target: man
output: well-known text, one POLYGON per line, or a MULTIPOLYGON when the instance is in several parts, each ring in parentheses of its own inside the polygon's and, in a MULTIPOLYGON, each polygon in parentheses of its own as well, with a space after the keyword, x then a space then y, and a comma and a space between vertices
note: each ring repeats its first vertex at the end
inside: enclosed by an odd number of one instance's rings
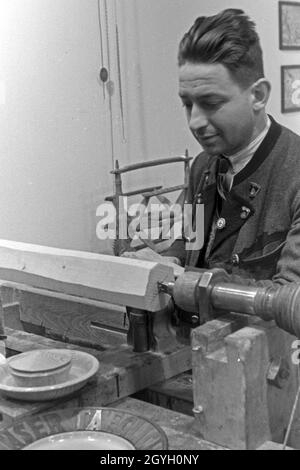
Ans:
POLYGON ((241 10, 228 9, 214 16, 198 18, 180 43, 178 59, 179 67, 179 94, 185 108, 190 129, 204 150, 195 160, 192 166, 188 202, 195 205, 203 202, 205 210, 205 240, 203 249, 184 252, 184 243, 178 240, 168 252, 168 256, 175 256, 187 265, 209 269, 224 268, 233 280, 242 284, 268 285, 270 281, 281 284, 300 280, 300 137, 277 123, 265 113, 271 87, 264 75, 263 56, 255 25, 241 10))
MULTIPOLYGON (((177 240, 165 255, 178 259, 187 266, 211 269, 223 268, 234 282, 252 285, 282 284, 300 280, 300 137, 277 123, 266 112, 266 106, 270 95, 271 85, 264 75, 263 56, 259 38, 256 32, 254 23, 239 9, 227 9, 214 16, 198 18, 180 42, 178 59, 179 69, 179 94, 186 111, 189 126, 194 136, 203 148, 203 152, 194 160, 191 171, 188 201, 195 208, 197 204, 204 203, 204 245, 201 250, 187 250, 183 240, 177 240)), ((194 221, 193 231, 201 229, 194 221)))

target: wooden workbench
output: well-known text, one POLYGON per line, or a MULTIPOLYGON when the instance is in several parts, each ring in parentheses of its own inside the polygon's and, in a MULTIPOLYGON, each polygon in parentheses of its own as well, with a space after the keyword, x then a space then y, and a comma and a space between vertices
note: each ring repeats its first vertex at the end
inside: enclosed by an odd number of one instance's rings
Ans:
MULTIPOLYGON (((110 407, 121 410, 135 413, 144 418, 149 420, 162 428, 166 435, 168 440, 168 450, 193 451, 216 450, 229 450, 210 442, 203 440, 195 426, 194 418, 181 413, 169 410, 143 401, 129 397, 110 404, 110 407)), ((0 398, 0 410, 2 410, 2 422, 0 422, 0 432, 11 424, 13 424, 14 419, 29 416, 38 412, 47 411, 71 407, 77 408, 82 402, 82 398, 85 392, 84 390, 66 400, 60 401, 27 405, 23 403, 16 407, 16 404, 3 398, 0 398)), ((267 442, 258 450, 281 450, 280 445, 271 442, 267 442)))
MULTIPOLYGON (((169 449, 178 450, 215 450, 223 448, 212 443, 204 441, 194 427, 194 418, 185 414, 173 411, 139 400, 129 397, 125 397, 121 399, 116 399, 115 393, 108 394, 102 386, 104 382, 101 383, 101 372, 93 379, 82 389, 71 396, 52 401, 35 403, 16 401, 0 396, 0 431, 12 425, 16 419, 24 418, 39 413, 56 409, 69 408, 102 406, 105 404, 117 409, 131 411, 153 422, 161 427, 165 432, 168 438, 169 445, 169 449)), ((85 350, 96 356, 101 360, 103 353, 93 350, 59 342, 39 336, 23 332, 7 329, 8 336, 7 343, 7 350, 10 354, 37 348, 67 347, 85 350)), ((125 390, 119 389, 119 393, 125 395, 125 390)))
MULTIPOLYGON (((116 408, 121 410, 133 412, 138 415, 151 421, 162 428, 168 438, 169 450, 222 450, 223 448, 214 444, 202 440, 194 426, 194 419, 189 416, 169 410, 144 402, 129 397, 110 404, 110 408, 116 408)), ((17 409, 13 409, 15 405, 11 401, 0 398, 0 408, 2 412, 3 421, 0 424, 0 431, 9 426, 9 421, 12 425, 14 419, 29 416, 38 412, 47 411, 70 407, 77 408, 82 402, 84 390, 67 400, 44 404, 20 405, 17 409), (13 414, 16 418, 11 418, 13 414)))
MULTIPOLYGON (((130 372, 140 370, 141 358, 147 358, 147 354, 142 355, 130 353, 126 347, 128 323, 124 308, 95 301, 68 296, 64 294, 47 292, 12 283, 8 285, 1 283, 1 296, 3 301, 5 325, 9 334, 7 345, 11 355, 36 347, 49 347, 49 343, 56 347, 75 347, 89 352, 94 351, 99 359, 111 357, 111 361, 119 361, 118 356, 122 356, 122 351, 126 351, 127 357, 127 366, 123 357, 122 364, 125 368, 131 363, 130 372), (114 358, 108 351, 115 352, 114 358)), ((136 393, 135 397, 148 402, 193 416, 193 399, 190 345, 179 350, 176 359, 169 363, 169 371, 164 367, 157 368, 155 363, 148 364, 150 379, 143 387, 139 386, 135 377, 136 389, 124 390, 123 396, 136 393)), ((120 380, 123 385, 125 380, 120 380)), ((143 369, 143 375, 147 372, 143 369)))
MULTIPOLYGON (((8 355, 14 354, 34 349, 53 348, 67 348, 86 351, 98 358, 101 365, 99 372, 84 388, 73 395, 56 401, 33 403, 18 402, 2 398, 0 400, 0 429, 12 425, 15 419, 25 417, 48 410, 55 410, 59 408, 96 407, 108 406, 131 410, 161 426, 168 436, 170 449, 189 450, 223 449, 224 448, 203 440, 196 429, 193 414, 192 375, 187 371, 191 368, 190 346, 180 347, 171 353, 133 353, 126 343, 126 330, 120 331, 122 317, 118 311, 115 316, 110 313, 106 320, 120 333, 113 336, 118 342, 111 342, 111 331, 94 329, 90 316, 99 319, 99 303, 72 301, 63 295, 49 298, 49 293, 45 296, 39 291, 16 290, 12 293, 17 296, 12 298, 10 289, 1 292, 7 304, 5 308, 5 325, 10 324, 11 328, 5 328, 8 338, 6 343, 8 355), (63 336, 64 341, 58 341, 20 330, 31 323, 35 325, 40 334, 52 334, 56 327, 65 332, 63 336), (83 346, 92 335, 92 341, 88 348, 83 346), (68 325, 68 331, 62 329, 62 325, 68 325), (70 342, 75 334, 76 344, 70 342), (83 330, 83 338, 77 335, 83 330)), ((273 444, 264 444, 268 448, 279 448, 273 444)))
MULTIPOLYGON (((13 425, 16 419, 25 418, 38 413, 59 409, 103 406, 105 404, 112 408, 133 412, 138 415, 149 420, 162 428, 168 439, 169 450, 193 451, 210 450, 226 450, 225 448, 203 440, 196 427, 194 418, 189 415, 170 410, 130 397, 125 397, 116 400, 115 394, 108 395, 102 386, 99 374, 82 389, 67 397, 52 401, 31 403, 16 401, 0 396, 0 432, 13 425)), ((17 331, 8 330, 7 348, 10 353, 28 350, 34 347, 38 348, 65 347, 73 348, 73 345, 61 343, 31 334, 17 331)), ((262 448, 267 449, 280 449, 280 446, 273 443, 267 443, 262 448)), ((178 379, 174 378, 169 385, 165 385, 165 391, 167 396, 168 390, 178 379)), ((190 375, 185 376, 187 388, 190 375)), ((92 354, 96 355, 100 352, 89 350, 92 354)), ((185 398, 183 392, 182 397, 183 403, 185 398)), ((161 390, 160 384, 157 390, 161 390)))

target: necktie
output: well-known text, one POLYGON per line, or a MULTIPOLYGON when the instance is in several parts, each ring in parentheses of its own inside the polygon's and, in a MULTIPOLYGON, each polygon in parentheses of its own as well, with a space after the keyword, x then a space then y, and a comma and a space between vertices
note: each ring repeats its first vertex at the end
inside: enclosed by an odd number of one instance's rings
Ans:
POLYGON ((217 187, 219 194, 222 198, 222 199, 226 200, 226 198, 231 189, 233 180, 232 165, 229 159, 223 156, 222 155, 219 159, 218 173, 217 178, 217 187))

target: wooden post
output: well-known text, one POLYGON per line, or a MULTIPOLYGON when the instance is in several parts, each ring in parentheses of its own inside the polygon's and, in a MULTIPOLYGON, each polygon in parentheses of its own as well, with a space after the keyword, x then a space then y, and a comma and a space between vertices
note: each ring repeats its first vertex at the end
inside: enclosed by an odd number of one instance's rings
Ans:
POLYGON ((297 368, 291 364, 291 344, 295 338, 277 328, 273 322, 265 323, 259 320, 254 327, 245 327, 236 331, 237 323, 230 317, 209 322, 194 330, 192 336, 193 373, 194 389, 194 411, 200 431, 204 438, 233 449, 256 449, 267 441, 282 442, 287 425, 288 419, 297 388, 297 368), (279 374, 279 380, 274 379, 273 363, 284 365, 284 374, 279 374))

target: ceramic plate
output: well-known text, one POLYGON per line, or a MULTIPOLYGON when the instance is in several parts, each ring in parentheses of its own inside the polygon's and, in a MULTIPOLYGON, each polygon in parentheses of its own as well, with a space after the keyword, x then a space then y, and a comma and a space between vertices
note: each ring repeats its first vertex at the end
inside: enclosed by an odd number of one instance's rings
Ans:
POLYGON ((71 353, 71 367, 69 372, 68 379, 60 383, 54 385, 30 387, 21 386, 17 384, 15 378, 11 374, 7 365, 0 367, 0 392, 8 397, 24 401, 46 401, 63 397, 70 394, 83 387, 91 377, 95 375, 99 367, 99 362, 95 357, 85 352, 74 350, 66 350, 71 353))
POLYGON ((60 409, 15 420, 13 425, 0 431, 0 450, 34 450, 51 449, 80 450, 85 449, 90 450, 94 449, 101 450, 114 450, 118 448, 124 450, 132 449, 141 450, 164 450, 168 448, 167 437, 162 429, 150 421, 133 413, 121 409, 105 408, 71 408, 67 409, 60 409))
POLYGON ((42 349, 34 350, 23 353, 10 357, 7 361, 8 366, 15 371, 23 373, 41 373, 54 371, 61 368, 67 366, 71 361, 71 355, 70 350, 64 349, 42 349))
POLYGON ((76 431, 70 432, 62 433, 40 439, 23 448, 23 450, 135 450, 135 447, 127 439, 113 434, 100 431, 76 431))

